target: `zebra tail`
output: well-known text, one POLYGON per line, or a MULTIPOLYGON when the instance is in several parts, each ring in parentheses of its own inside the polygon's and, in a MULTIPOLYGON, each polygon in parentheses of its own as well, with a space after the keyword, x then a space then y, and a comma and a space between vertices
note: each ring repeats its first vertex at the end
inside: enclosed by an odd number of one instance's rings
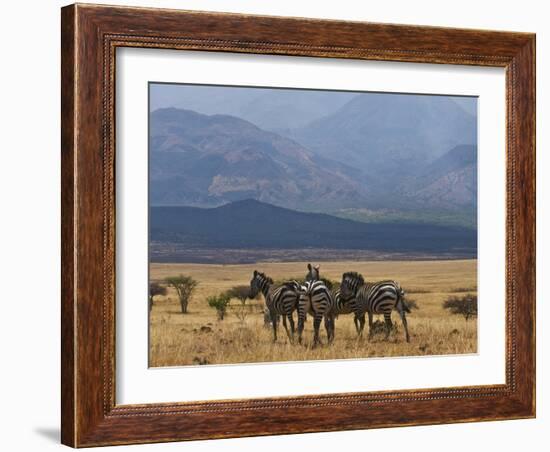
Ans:
POLYGON ((399 285, 398 292, 398 297, 397 305, 399 305, 400 309, 401 310, 407 313, 411 313, 411 311, 404 299, 405 295, 405 294, 403 290, 399 285))

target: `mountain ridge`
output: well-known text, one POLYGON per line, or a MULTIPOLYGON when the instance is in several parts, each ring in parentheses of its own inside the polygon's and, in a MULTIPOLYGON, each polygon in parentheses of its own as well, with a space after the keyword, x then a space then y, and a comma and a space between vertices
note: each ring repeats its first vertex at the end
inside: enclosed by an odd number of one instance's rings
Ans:
MULTIPOLYGON (((417 171, 455 146, 463 144, 475 144, 477 140, 477 125, 474 117, 466 112, 459 104, 444 96, 377 93, 363 93, 353 98, 335 112, 293 132, 293 136, 298 142, 319 155, 352 164, 367 173, 374 176, 383 171, 385 176, 413 175, 417 171)), ((381 177, 381 182, 389 177, 381 177)))
MULTIPOLYGON (((396 210, 411 212, 416 209, 442 211, 460 215, 459 223, 470 223, 474 222, 477 191, 475 145, 458 145, 434 158, 418 157, 412 146, 408 147, 409 156, 393 151, 372 156, 372 168, 367 172, 351 158, 341 157, 337 160, 304 146, 295 138, 264 130, 244 119, 224 114, 205 115, 190 110, 175 108, 165 108, 151 112, 150 131, 150 203, 154 205, 213 207, 248 198, 303 211, 318 211, 333 212, 350 209, 368 209, 389 212, 393 218, 396 210), (463 160, 456 149, 467 149, 472 158, 463 160), (406 163, 411 159, 417 159, 416 166, 406 163), (462 222, 462 215, 470 218, 462 222)), ((352 104, 354 118, 358 119, 352 129, 362 122, 361 111, 369 99, 356 96, 338 111, 345 110, 352 104)), ((452 104, 458 115, 468 115, 458 104, 449 100, 443 105, 452 104)), ((391 130, 382 133, 390 144, 394 134, 391 130)), ((411 96, 404 96, 405 100, 393 100, 399 104, 410 101, 411 96)), ((376 112, 377 107, 374 103, 367 112, 376 112)), ((345 132, 336 139, 345 141, 345 132)), ((393 145, 400 147, 398 139, 393 145)))
POLYGON ((333 112, 357 94, 349 92, 253 87, 151 84, 151 111, 169 107, 188 109, 207 115, 220 113, 239 117, 253 123, 264 130, 279 131, 305 125, 314 120, 333 112))
POLYGON ((204 115, 188 110, 170 108, 157 110, 151 114, 151 202, 155 205, 167 204, 180 205, 214 206, 237 200, 251 197, 275 204, 282 204, 288 207, 298 207, 305 203, 314 206, 352 204, 363 201, 367 194, 367 188, 328 167, 322 167, 316 163, 311 152, 292 140, 269 131, 265 131, 245 120, 227 115, 204 115))
POLYGON ((475 217, 476 213, 477 199, 477 154, 476 147, 471 145, 461 145, 455 147, 428 165, 424 171, 410 183, 403 185, 403 195, 417 203, 424 203, 441 208, 471 208, 471 215, 475 217))

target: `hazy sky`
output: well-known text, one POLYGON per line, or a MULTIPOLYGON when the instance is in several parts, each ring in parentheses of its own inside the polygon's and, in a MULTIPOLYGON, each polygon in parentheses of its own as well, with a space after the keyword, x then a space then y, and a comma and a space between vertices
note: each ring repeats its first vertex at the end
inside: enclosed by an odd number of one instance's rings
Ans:
POLYGON ((273 102, 278 103, 282 101, 286 102, 290 99, 296 101, 296 98, 309 100, 330 97, 334 103, 344 104, 357 94, 343 91, 328 91, 295 89, 273 88, 240 87, 230 86, 196 85, 177 84, 150 84, 150 106, 151 110, 168 107, 190 108, 189 105, 193 105, 196 110, 202 113, 211 112, 215 108, 223 110, 233 108, 237 104, 241 105, 262 99, 268 99, 273 102))
MULTIPOLYGON (((303 126, 312 121, 328 115, 334 112, 361 93, 358 92, 272 88, 231 87, 204 85, 169 84, 150 83, 150 111, 161 108, 172 107, 191 110, 204 114, 226 114, 240 117, 249 121, 260 127, 274 130, 303 126)), ((477 110, 477 97, 444 96, 452 99, 470 114, 475 115, 477 110)))

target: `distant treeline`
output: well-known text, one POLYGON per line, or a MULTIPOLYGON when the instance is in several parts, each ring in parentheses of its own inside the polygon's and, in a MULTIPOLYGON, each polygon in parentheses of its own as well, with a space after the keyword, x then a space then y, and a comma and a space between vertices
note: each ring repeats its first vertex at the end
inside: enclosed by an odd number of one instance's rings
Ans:
POLYGON ((459 254, 465 257, 476 257, 477 247, 477 230, 468 228, 414 223, 367 223, 339 218, 330 215, 295 211, 251 200, 234 202, 217 208, 206 209, 191 207, 150 207, 150 240, 155 242, 181 244, 196 248, 227 249, 269 249, 320 248, 358 250, 371 250, 381 252, 443 254, 459 254))

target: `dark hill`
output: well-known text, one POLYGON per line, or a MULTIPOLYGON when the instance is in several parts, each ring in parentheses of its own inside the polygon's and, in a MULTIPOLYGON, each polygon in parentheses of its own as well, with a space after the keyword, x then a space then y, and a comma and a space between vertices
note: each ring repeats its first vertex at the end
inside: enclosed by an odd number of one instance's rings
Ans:
POLYGON ((151 242, 176 243, 196 248, 269 249, 313 248, 356 249, 395 252, 411 252, 442 253, 461 252, 475 256, 477 236, 476 231, 465 228, 403 223, 369 224, 335 217, 327 214, 305 213, 283 208, 253 200, 243 200, 215 208, 207 209, 192 207, 151 207, 150 216, 150 228, 151 242))

